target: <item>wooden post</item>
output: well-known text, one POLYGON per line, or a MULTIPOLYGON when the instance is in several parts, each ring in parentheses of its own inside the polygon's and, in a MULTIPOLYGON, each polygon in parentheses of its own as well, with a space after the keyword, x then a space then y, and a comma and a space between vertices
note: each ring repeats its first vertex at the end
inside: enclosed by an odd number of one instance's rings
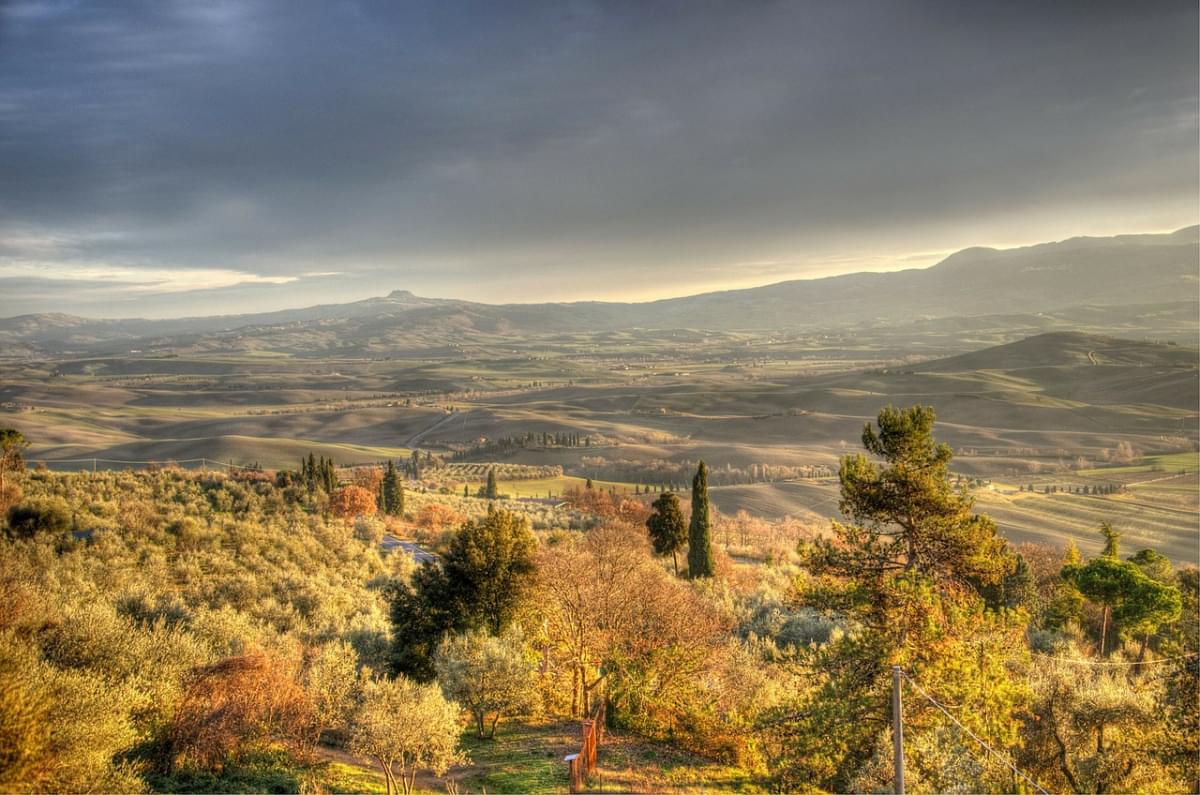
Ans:
POLYGON ((580 764, 581 760, 580 754, 570 754, 563 759, 568 763, 569 785, 569 793, 581 793, 583 790, 583 777, 580 764))
POLYGON ((895 783, 894 792, 898 795, 905 795, 904 775, 902 705, 901 687, 902 683, 902 672, 900 666, 894 665, 892 669, 892 709, 895 783))

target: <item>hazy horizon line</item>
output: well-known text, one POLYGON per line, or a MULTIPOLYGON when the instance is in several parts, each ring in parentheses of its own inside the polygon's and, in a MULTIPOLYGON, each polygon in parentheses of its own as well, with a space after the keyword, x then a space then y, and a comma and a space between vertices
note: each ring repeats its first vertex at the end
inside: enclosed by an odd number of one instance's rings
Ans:
MULTIPOLYGON (((723 287, 710 283, 693 292, 670 292, 651 297, 643 293, 640 297, 627 299, 603 298, 579 298, 533 301, 511 301, 491 302, 447 296, 419 294, 406 287, 395 287, 383 292, 373 292, 350 300, 296 304, 250 312, 198 314, 99 315, 84 311, 74 312, 31 312, 0 316, 0 321, 57 314, 92 321, 138 321, 181 320, 263 315, 333 306, 343 306, 387 297, 398 292, 405 292, 417 298, 439 301, 451 301, 497 307, 517 306, 593 304, 638 305, 722 293, 757 289, 795 282, 813 282, 863 274, 881 274, 930 269, 965 251, 980 250, 1007 252, 1085 240, 1114 240, 1127 237, 1168 236, 1200 227, 1199 222, 1177 227, 1147 231, 1125 232, 1107 235, 1075 234, 1058 239, 1016 244, 975 244, 952 250, 896 255, 892 259, 900 264, 896 267, 862 267, 817 275, 792 277, 763 282, 757 281, 725 282, 723 287), (922 266, 905 264, 925 257, 937 257, 922 266)), ((264 285, 263 290, 284 285, 264 285)), ((337 271, 325 275, 336 276, 337 271)))

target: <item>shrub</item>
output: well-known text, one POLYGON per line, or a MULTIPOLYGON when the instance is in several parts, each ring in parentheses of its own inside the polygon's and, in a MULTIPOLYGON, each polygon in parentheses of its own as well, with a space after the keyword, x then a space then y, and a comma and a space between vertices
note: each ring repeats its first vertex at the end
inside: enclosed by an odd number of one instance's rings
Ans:
POLYGON ((70 513, 61 501, 21 502, 9 509, 7 517, 8 523, 8 536, 15 538, 31 538, 40 533, 62 533, 70 529, 72 522, 70 513))
POLYGON ((446 694, 460 703, 472 713, 478 737, 494 737, 497 725, 503 717, 526 713, 536 704, 533 677, 533 668, 526 656, 522 634, 512 630, 499 637, 491 636, 484 632, 474 631, 444 639, 434 662, 438 680, 446 694))

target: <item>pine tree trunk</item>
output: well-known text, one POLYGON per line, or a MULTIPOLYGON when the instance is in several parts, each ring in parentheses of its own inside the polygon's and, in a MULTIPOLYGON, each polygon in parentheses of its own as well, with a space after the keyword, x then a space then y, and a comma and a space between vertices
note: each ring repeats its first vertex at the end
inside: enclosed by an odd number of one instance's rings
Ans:
POLYGON ((1107 632, 1109 620, 1109 606, 1105 605, 1102 615, 1102 630, 1100 642, 1101 657, 1108 657, 1107 646, 1107 632))

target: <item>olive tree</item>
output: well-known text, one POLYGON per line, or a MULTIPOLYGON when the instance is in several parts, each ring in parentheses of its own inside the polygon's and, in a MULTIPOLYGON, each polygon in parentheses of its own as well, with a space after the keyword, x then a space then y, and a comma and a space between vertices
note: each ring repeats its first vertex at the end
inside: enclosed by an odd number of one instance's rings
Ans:
POLYGON ((312 742, 314 747, 319 740, 321 732, 327 729, 338 729, 346 726, 351 717, 358 686, 357 664, 359 659, 352 645, 344 641, 328 643, 314 650, 309 656, 303 675, 303 684, 313 708, 313 729, 312 742))
POLYGON ((385 778, 387 795, 399 792, 409 795, 413 791, 417 771, 430 770, 440 777, 453 765, 466 760, 458 749, 459 736, 458 705, 445 698, 437 685, 419 683, 402 676, 393 679, 372 680, 365 686, 362 701, 352 724, 349 746, 351 752, 373 758, 379 763, 385 778))
POLYGON ((445 638, 434 660, 438 680, 446 694, 460 703, 472 714, 479 738, 494 738, 497 725, 503 717, 528 712, 536 705, 533 677, 533 667, 526 655, 522 636, 517 630, 510 630, 498 638, 481 631, 474 631, 445 638))

